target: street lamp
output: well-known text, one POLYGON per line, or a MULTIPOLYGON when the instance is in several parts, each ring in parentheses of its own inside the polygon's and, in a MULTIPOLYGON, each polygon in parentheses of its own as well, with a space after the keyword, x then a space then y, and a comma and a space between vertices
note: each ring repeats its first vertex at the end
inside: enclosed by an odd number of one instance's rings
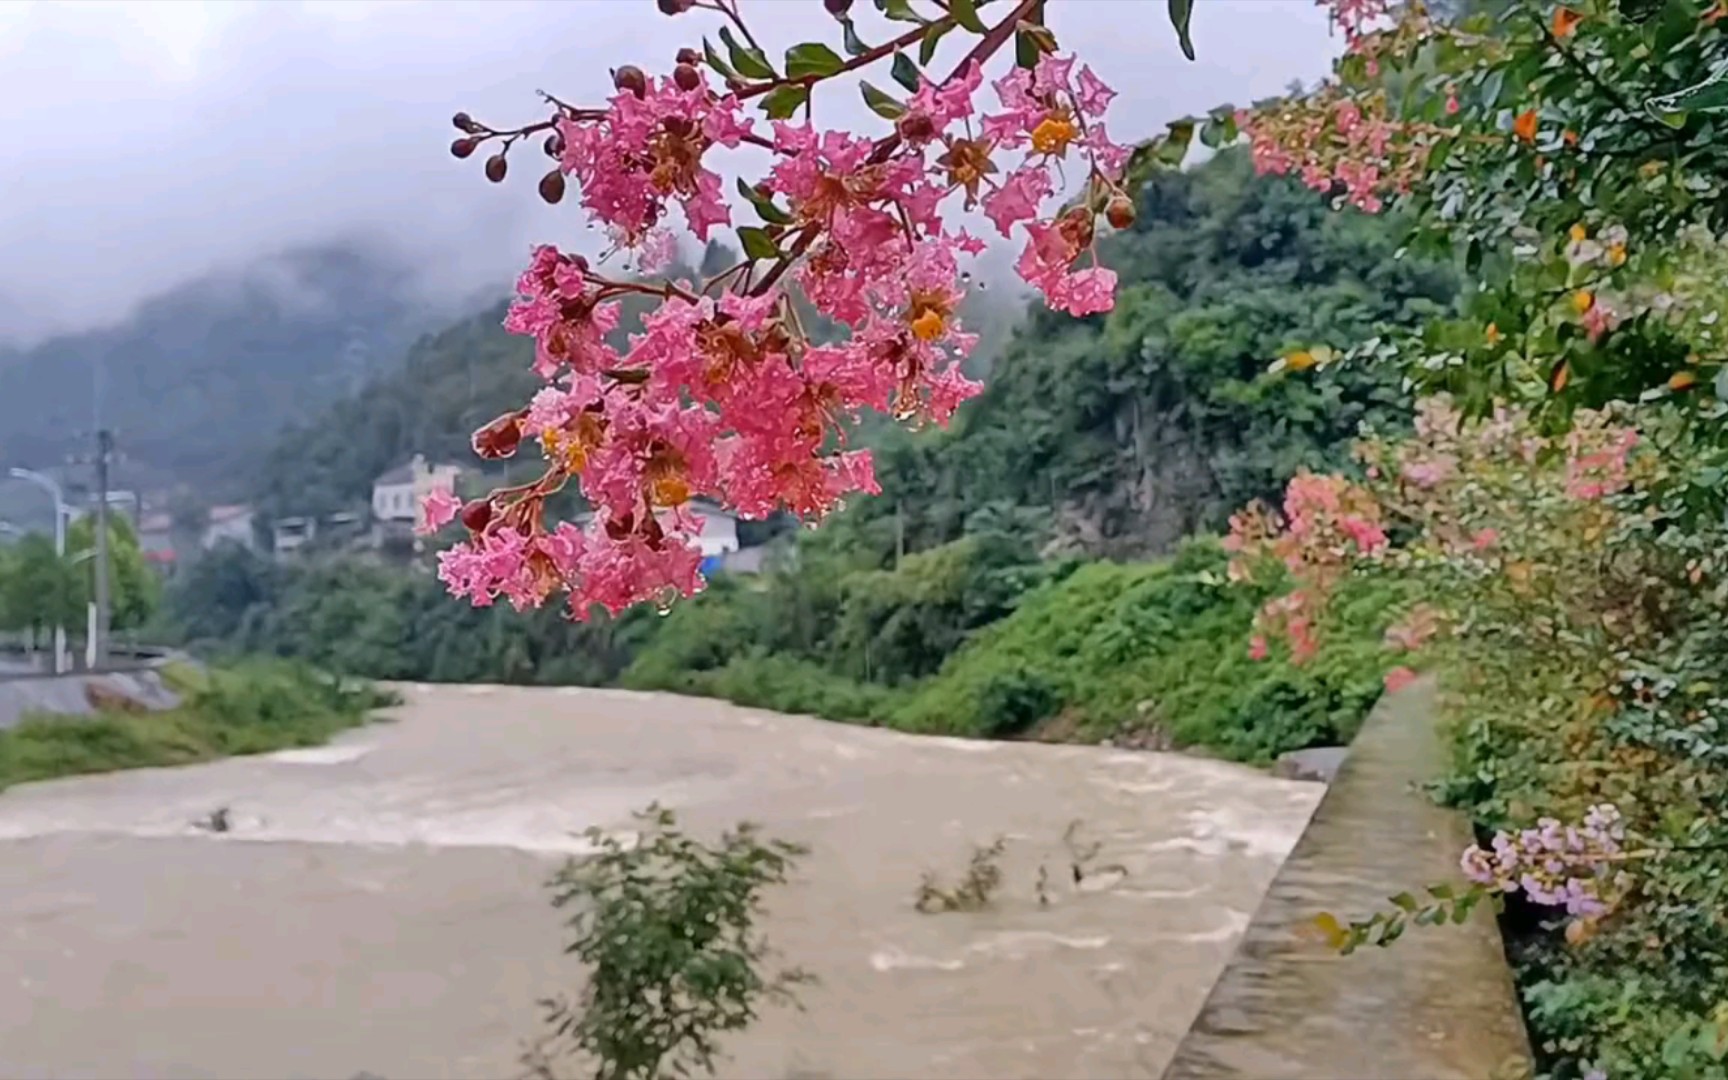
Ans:
MULTIPOLYGON (((23 468, 14 467, 8 470, 10 477, 30 483, 42 489, 52 498, 54 505, 54 523, 55 553, 57 558, 64 558, 66 541, 66 524, 72 512, 64 502, 62 490, 56 481, 44 474, 23 468)), ((53 670, 57 675, 65 671, 65 627, 57 625, 55 629, 53 670)))

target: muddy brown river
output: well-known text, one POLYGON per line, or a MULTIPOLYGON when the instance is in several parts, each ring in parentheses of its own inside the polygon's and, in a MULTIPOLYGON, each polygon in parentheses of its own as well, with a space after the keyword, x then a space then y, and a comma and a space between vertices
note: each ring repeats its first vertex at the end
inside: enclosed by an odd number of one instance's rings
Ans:
POLYGON ((786 959, 817 974, 802 1011, 774 1010, 728 1045, 723 1077, 946 1078, 1157 1077, 1320 796, 1321 787, 1182 756, 1084 748, 924 739, 668 696, 606 691, 412 686, 391 719, 316 750, 22 786, 0 794, 0 1075, 23 1077, 509 1078, 539 1025, 537 998, 577 983, 542 882, 589 825, 628 830, 630 811, 660 799, 704 836, 745 818, 813 848, 794 884, 773 895, 767 932, 786 959), (922 916, 912 906, 921 871, 957 874, 972 850, 1006 836, 1005 882, 992 911, 922 916), (1081 841, 1103 844, 1093 866, 1121 865, 1072 885, 1063 833, 1076 820, 1081 841), (221 805, 231 808, 232 831, 213 835, 187 825, 221 805), (1048 907, 1035 896, 1041 862, 1054 882, 1048 907))

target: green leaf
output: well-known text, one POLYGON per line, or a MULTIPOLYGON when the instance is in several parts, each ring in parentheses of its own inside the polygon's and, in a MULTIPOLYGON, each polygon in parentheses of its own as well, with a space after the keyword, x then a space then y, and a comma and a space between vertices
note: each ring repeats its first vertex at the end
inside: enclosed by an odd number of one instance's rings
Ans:
POLYGON ((1644 106, 1651 114, 1666 121, 1674 114, 1693 112, 1713 113, 1728 110, 1728 66, 1719 69, 1703 81, 1682 90, 1648 99, 1644 106))
POLYGON ((888 94, 867 81, 861 83, 862 95, 867 105, 880 116, 890 120, 895 120, 906 112, 905 106, 888 94))
POLYGON ((719 31, 720 38, 727 46, 731 63, 739 73, 748 78, 761 79, 771 79, 776 77, 776 73, 765 55, 757 48, 739 43, 728 28, 722 27, 719 31))
POLYGON ((920 23, 925 23, 929 21, 914 11, 910 6, 909 0, 875 0, 876 6, 887 18, 900 21, 920 23))
POLYGON ((788 48, 785 61, 788 78, 795 79, 810 77, 828 77, 844 69, 845 61, 829 47, 820 43, 808 42, 788 48))
POLYGON ((1427 890, 1432 897, 1438 900, 1450 900, 1454 898, 1455 893, 1451 885, 1443 883, 1438 885, 1430 886, 1427 890))
POLYGON ((724 78, 731 79, 741 78, 739 73, 732 67, 720 58, 719 54, 708 40, 704 37, 703 42, 705 59, 709 66, 724 78))
POLYGON ((975 0, 949 0, 949 11, 956 23, 967 30, 980 35, 987 33, 987 28, 978 15, 975 0))
POLYGON ((902 52, 896 52, 892 65, 891 71, 893 78, 910 92, 915 92, 921 87, 922 75, 916 64, 902 52))
POLYGON ((780 254, 778 246, 765 229, 759 227, 743 226, 736 230, 744 252, 751 259, 777 259, 780 254))
POLYGON ((1015 54, 1017 66, 1027 69, 1031 69, 1035 67, 1040 57, 1041 53, 1036 42, 1024 29, 1017 31, 1015 37, 1015 54))
POLYGON ((770 119, 788 119, 809 101, 809 86, 799 84, 781 86, 763 97, 760 107, 770 119))
POLYGON ((1408 892, 1402 892, 1390 898, 1391 904, 1406 912, 1415 912, 1419 906, 1418 901, 1408 892))
POLYGON ((1183 53, 1188 60, 1192 61, 1197 58, 1190 34, 1190 25, 1193 8, 1193 0, 1168 0, 1168 8, 1170 20, 1178 35, 1179 44, 1183 53))
POLYGON ((1170 167, 1178 167, 1185 158, 1196 131, 1196 121, 1189 118, 1174 122, 1169 125, 1169 133, 1162 141, 1156 150, 1156 161, 1170 167))
POLYGON ((763 195, 740 177, 736 182, 739 191, 752 205, 763 220, 772 224, 789 224, 793 220, 790 214, 778 207, 770 198, 763 195))
POLYGON ((856 57, 868 52, 870 48, 857 34, 854 22, 848 17, 842 17, 844 47, 848 55, 856 57))
POLYGON ((942 38, 953 29, 954 23, 943 22, 938 24, 933 24, 923 37, 919 47, 919 62, 926 65, 930 63, 942 38))

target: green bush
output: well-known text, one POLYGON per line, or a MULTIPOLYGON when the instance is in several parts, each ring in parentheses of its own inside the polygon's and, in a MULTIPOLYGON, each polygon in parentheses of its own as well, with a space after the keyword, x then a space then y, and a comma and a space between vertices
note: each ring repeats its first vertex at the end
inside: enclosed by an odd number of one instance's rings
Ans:
POLYGON ((845 721, 877 722, 889 715, 899 695, 895 690, 848 679, 810 661, 758 651, 731 659, 723 666, 714 669, 667 672, 657 668, 633 668, 625 674, 625 685, 636 689, 659 690, 719 698, 745 706, 845 721))
POLYGON ((364 723, 371 710, 397 703, 393 695, 366 684, 333 678, 302 667, 254 660, 234 668, 204 671, 182 666, 164 675, 184 695, 181 706, 170 711, 136 713, 105 712, 90 716, 37 715, 0 734, 0 790, 12 784, 131 768, 173 766, 225 757, 321 744, 340 732, 364 723))
POLYGON ((1382 615, 1391 600, 1386 586, 1351 596, 1324 659, 1299 666, 1277 655, 1257 662, 1246 653, 1253 615, 1264 593, 1226 583, 1224 553, 1211 541, 1195 541, 1169 562, 1131 565, 1089 564, 1023 598, 1014 613, 981 632, 894 712, 890 723, 908 730, 975 736, 1016 734, 1060 715, 1072 720, 1083 736, 1100 738, 1154 725, 1178 745, 1202 748, 1239 760, 1263 762, 1286 750, 1349 741, 1380 691, 1382 615))

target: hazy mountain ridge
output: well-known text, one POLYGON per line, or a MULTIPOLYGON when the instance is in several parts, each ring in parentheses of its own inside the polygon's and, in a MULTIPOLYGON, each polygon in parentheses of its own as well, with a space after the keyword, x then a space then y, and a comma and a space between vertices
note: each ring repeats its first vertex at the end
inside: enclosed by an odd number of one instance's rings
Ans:
POLYGON ((184 483, 217 499, 246 491, 254 461, 285 427, 353 394, 379 373, 400 364, 405 349, 418 333, 452 317, 424 305, 407 266, 390 256, 355 245, 324 245, 287 251, 259 261, 238 273, 215 273, 166 289, 114 326, 48 338, 28 348, 0 347, 0 462, 41 467, 59 465, 70 454, 84 451, 100 403, 101 422, 114 429, 140 480, 184 483))

